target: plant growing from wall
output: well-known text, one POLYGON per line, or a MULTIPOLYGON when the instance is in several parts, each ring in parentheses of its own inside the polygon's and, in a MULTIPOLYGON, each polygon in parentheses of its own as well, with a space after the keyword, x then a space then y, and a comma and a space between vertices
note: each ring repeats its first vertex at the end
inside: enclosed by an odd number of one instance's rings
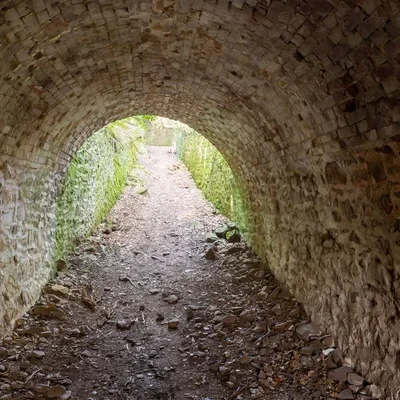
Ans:
POLYGON ((146 115, 142 115, 133 117, 133 118, 136 122, 142 129, 147 130, 149 126, 149 124, 157 119, 157 117, 153 115, 149 115, 145 114, 146 115))
POLYGON ((250 211, 248 204, 246 192, 240 186, 232 170, 220 152, 206 139, 201 135, 188 127, 182 125, 176 141, 177 154, 187 167, 191 174, 196 184, 202 191, 207 199, 223 214, 232 220, 235 221, 245 235, 248 231, 248 223, 250 220, 250 211))
POLYGON ((137 154, 142 142, 140 129, 141 125, 141 116, 113 122, 91 136, 76 154, 72 160, 66 173, 57 199, 56 212, 56 244, 55 255, 56 259, 62 258, 65 254, 73 249, 73 244, 75 240, 86 236, 103 220, 117 200, 124 189, 128 175, 132 170, 137 161, 137 154))

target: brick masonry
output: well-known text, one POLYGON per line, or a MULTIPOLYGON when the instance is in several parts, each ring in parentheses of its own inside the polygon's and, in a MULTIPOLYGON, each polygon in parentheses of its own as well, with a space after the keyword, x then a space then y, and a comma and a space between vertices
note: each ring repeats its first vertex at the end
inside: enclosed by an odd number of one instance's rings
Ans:
POLYGON ((317 321, 333 332, 340 345, 364 373, 391 393, 400 379, 400 168, 399 164, 400 138, 400 3, 396 0, 128 0, 10 0, 0 3, 0 328, 5 333, 16 318, 37 299, 41 286, 51 274, 54 230, 54 201, 60 179, 72 155, 89 135, 111 120, 142 113, 156 114, 185 122, 209 138, 223 152, 250 192, 255 216, 253 242, 279 278, 287 283, 317 321))

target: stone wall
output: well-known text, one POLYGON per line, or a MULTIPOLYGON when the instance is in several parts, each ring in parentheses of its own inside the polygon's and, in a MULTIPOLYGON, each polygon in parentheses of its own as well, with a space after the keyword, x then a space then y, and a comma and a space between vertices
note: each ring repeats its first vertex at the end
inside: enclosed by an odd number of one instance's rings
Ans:
POLYGON ((178 158, 181 159, 188 169, 195 183, 201 190, 204 195, 218 210, 232 221, 239 227, 242 234, 247 237, 251 231, 251 227, 247 225, 251 220, 250 210, 246 187, 241 185, 236 178, 232 170, 220 152, 205 138, 197 132, 182 124, 178 124, 175 128, 176 140, 176 150, 178 158))
POLYGON ((142 142, 139 134, 140 130, 135 125, 133 118, 108 125, 89 138, 74 156, 66 172, 57 197, 56 204, 55 260, 62 258, 73 249, 76 240, 82 239, 89 235, 93 230, 106 216, 121 194, 127 181, 133 178, 133 168, 137 161, 137 154, 142 142))
POLYGON ((153 0, 28 1, 10 0, 0 5, 0 208, 0 323, 2 331, 8 329, 14 318, 34 300, 47 276, 54 242, 54 202, 58 184, 69 160, 88 136, 112 120, 136 114, 153 114, 180 120, 205 135, 221 151, 249 191, 254 217, 253 242, 278 277, 287 283, 316 320, 332 331, 345 351, 370 378, 387 388, 388 396, 399 380, 400 323, 399 298, 399 163, 400 105, 399 101, 400 3, 396 0, 153 0))

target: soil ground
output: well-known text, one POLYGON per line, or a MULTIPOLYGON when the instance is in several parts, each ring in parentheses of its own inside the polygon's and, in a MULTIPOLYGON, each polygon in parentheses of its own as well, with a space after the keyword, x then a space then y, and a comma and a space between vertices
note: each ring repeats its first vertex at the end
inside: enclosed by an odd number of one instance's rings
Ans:
POLYGON ((67 262, 68 266, 44 289, 42 297, 33 310, 19 321, 13 335, 7 338, 0 349, 0 399, 32 399, 121 400, 185 399, 208 400, 237 399, 334 399, 347 385, 328 378, 329 369, 346 363, 330 338, 309 322, 301 307, 261 264, 244 243, 230 244, 221 239, 217 244, 206 244, 206 233, 227 221, 204 198, 191 179, 187 170, 166 148, 149 147, 142 161, 146 172, 142 191, 129 185, 101 228, 80 246, 67 262), (215 245, 217 260, 209 260, 204 257, 205 251, 215 245))

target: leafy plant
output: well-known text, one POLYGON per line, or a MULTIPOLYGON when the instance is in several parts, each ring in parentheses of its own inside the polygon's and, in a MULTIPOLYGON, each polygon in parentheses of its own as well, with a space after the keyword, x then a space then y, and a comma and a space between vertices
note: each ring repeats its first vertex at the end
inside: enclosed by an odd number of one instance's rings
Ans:
POLYGON ((147 129, 149 121, 150 122, 155 121, 156 117, 157 116, 151 115, 139 115, 141 116, 136 116, 132 118, 139 124, 139 126, 143 129, 147 129))

